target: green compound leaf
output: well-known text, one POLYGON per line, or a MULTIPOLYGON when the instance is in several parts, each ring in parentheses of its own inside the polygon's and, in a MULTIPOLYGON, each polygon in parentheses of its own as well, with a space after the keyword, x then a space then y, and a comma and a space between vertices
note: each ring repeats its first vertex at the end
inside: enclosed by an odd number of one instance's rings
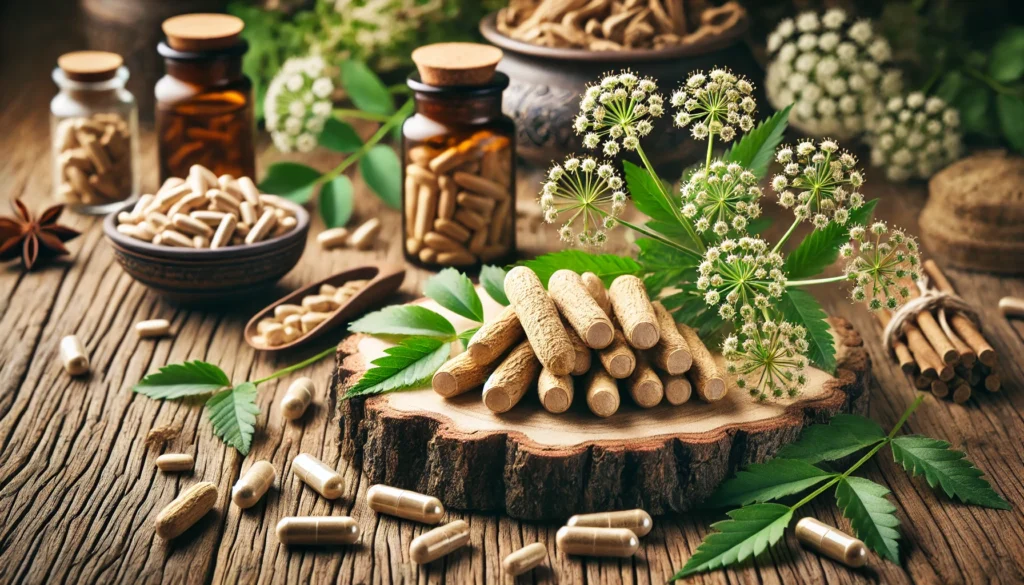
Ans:
POLYGON ((1006 83, 1017 81, 1024 73, 1024 27, 1017 26, 1007 28, 1002 34, 992 49, 988 70, 990 75, 998 81, 1006 83))
POLYGON ((799 440, 784 447, 778 452, 778 457, 801 460, 811 464, 821 461, 834 461, 877 443, 885 438, 886 434, 877 423, 863 416, 841 414, 836 416, 827 424, 815 424, 804 429, 799 440))
POLYGON ((231 385, 230 378, 218 367, 209 363, 197 360, 180 364, 171 364, 163 366, 157 373, 149 374, 133 387, 133 391, 155 399, 164 399, 173 400, 186 397, 210 394, 231 385))
POLYGON ((809 292, 796 288, 787 288, 778 304, 786 320, 797 325, 803 325, 807 330, 807 339, 809 346, 808 358, 817 367, 828 373, 834 372, 836 367, 834 340, 830 332, 829 326, 826 320, 827 316, 817 301, 809 292))
POLYGON ((820 273, 838 259, 840 246, 850 241, 849 229, 856 225, 864 225, 871 220, 878 198, 865 203, 859 208, 852 211, 846 224, 840 225, 832 221, 822 229, 816 229, 809 233, 794 251, 787 256, 784 270, 788 278, 793 280, 810 278, 820 273))
POLYGON ((780 539, 792 518, 793 512, 788 506, 771 503, 749 505, 728 513, 730 519, 718 522, 711 527, 718 531, 708 535, 682 569, 672 577, 670 582, 696 573, 740 563, 747 559, 760 554, 780 539))
POLYGON ((655 297, 665 288, 679 287, 683 282, 696 279, 695 270, 701 259, 684 253, 658 240, 647 238, 637 238, 636 243, 640 250, 638 260, 645 272, 644 281, 649 295, 655 297), (692 279, 687 278, 689 272, 695 273, 692 279))
POLYGON ((255 430, 254 425, 260 410, 256 403, 257 391, 255 384, 251 382, 245 382, 233 388, 216 394, 209 399, 206 404, 215 435, 219 437, 227 444, 233 447, 243 455, 247 455, 251 447, 252 438, 255 430))
POLYGON ((724 507, 741 506, 754 502, 766 502, 798 493, 836 475, 803 461, 789 459, 777 458, 764 463, 750 465, 722 484, 710 499, 707 504, 714 507, 724 507))
POLYGON ((333 151, 341 153, 352 153, 358 150, 364 143, 351 125, 336 118, 330 116, 325 123, 324 129, 319 136, 319 144, 333 151))
POLYGON ((991 508, 1007 510, 1011 508, 1008 502, 994 491, 988 481, 982 478, 983 472, 978 469, 966 458, 964 453, 950 448, 950 444, 944 441, 917 435, 895 437, 890 443, 895 461, 901 465, 913 476, 924 475, 929 485, 933 488, 940 485, 948 497, 955 497, 966 503, 991 508))
POLYGON ((507 273, 503 268, 490 265, 484 265, 481 269, 479 279, 481 284, 489 296, 495 301, 507 307, 510 303, 504 291, 504 280, 507 273))
POLYGON ((401 164, 398 157, 390 146, 378 144, 369 150, 359 162, 360 173, 368 185, 381 199, 384 203, 393 209, 400 209, 402 196, 401 180, 402 174, 401 164))
POLYGON ((479 327, 475 328, 472 328, 459 333, 458 338, 461 342, 464 350, 468 348, 469 342, 479 329, 479 327))
POLYGON ((358 396, 366 396, 418 387, 427 383, 435 372, 447 361, 451 349, 448 342, 426 337, 411 337, 401 341, 398 345, 385 350, 385 356, 378 358, 372 362, 373 367, 366 371, 361 379, 346 392, 342 399, 347 399, 358 396))
POLYGON ((736 144, 727 151, 723 157, 724 161, 737 163, 755 174, 759 180, 764 177, 774 157, 775 150, 781 141, 785 130, 788 125, 788 117, 792 106, 790 105, 762 122, 750 132, 745 134, 736 144))
POLYGON ((328 229, 345 226, 351 217, 353 209, 353 194, 354 188, 350 179, 343 174, 323 186, 319 201, 319 209, 321 217, 328 229))
POLYGON ((418 305, 394 305, 366 315, 351 323, 349 327, 349 331, 377 335, 412 336, 432 337, 449 341, 456 333, 454 326, 443 316, 436 312, 418 305))
POLYGON ((658 181, 662 183, 661 187, 667 193, 672 193, 671 188, 658 178, 653 176, 644 168, 624 160, 623 164, 626 182, 630 197, 637 209, 654 220, 675 224, 679 223, 675 211, 668 206, 672 204, 666 201, 659 189, 658 181))
POLYGON ((626 274, 641 276, 645 275, 644 267, 632 259, 614 254, 592 254, 579 250, 569 249, 543 255, 533 260, 524 261, 519 263, 533 270, 545 287, 552 274, 559 269, 567 269, 578 273, 591 272, 595 273, 603 282, 608 287, 616 277, 626 274))
POLYGON ((435 301, 443 307, 459 315, 471 320, 482 323, 484 319, 482 303, 471 280, 465 275, 453 268, 446 268, 431 278, 424 284, 424 294, 435 301))
POLYGON ((996 105, 1000 126, 1005 140, 1019 153, 1024 153, 1024 99, 1017 96, 1005 94, 999 94, 996 99, 996 105))
POLYGON ((291 162, 279 162, 270 166, 263 180, 259 186, 261 192, 279 195, 301 205, 307 203, 312 197, 316 182, 321 176, 320 171, 308 166, 291 162))
POLYGON ((836 490, 837 505, 842 509, 844 517, 849 519, 856 535, 872 550, 895 563, 899 564, 899 551, 898 540, 900 535, 897 529, 899 521, 895 515, 896 507, 884 497, 891 492, 887 488, 867 479, 856 477, 849 477, 838 480, 836 490))
POLYGON ((340 63, 341 82, 348 96, 356 107, 364 111, 376 114, 388 115, 394 113, 395 107, 392 97, 387 88, 377 75, 364 62, 351 60, 340 63))

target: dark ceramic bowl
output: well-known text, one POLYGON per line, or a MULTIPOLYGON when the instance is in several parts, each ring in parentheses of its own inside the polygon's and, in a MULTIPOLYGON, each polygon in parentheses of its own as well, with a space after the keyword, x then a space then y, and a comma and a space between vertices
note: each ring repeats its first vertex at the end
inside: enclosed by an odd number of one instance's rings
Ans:
MULTIPOLYGON (((748 77, 758 86, 761 77, 760 69, 742 38, 748 27, 748 18, 743 18, 734 26, 721 33, 689 45, 655 50, 596 51, 538 46, 507 37, 496 29, 496 13, 481 20, 480 31, 487 40, 505 51, 497 69, 509 76, 511 84, 504 94, 503 111, 515 121, 517 128, 517 154, 535 166, 546 167, 573 152, 583 152, 581 139, 573 131, 573 122, 579 111, 579 100, 588 83, 597 81, 607 72, 629 69, 641 76, 652 76, 658 83, 660 92, 667 97, 694 71, 725 67, 748 77)), ((672 125, 670 108, 656 123, 655 130, 643 140, 644 150, 654 164, 687 163, 703 160, 706 144, 692 141, 688 129, 677 129, 672 125)), ((757 96, 762 110, 766 101, 757 96)))
POLYGON ((206 249, 190 249, 156 245, 129 237, 116 231, 117 212, 129 210, 130 204, 108 215, 104 221, 104 232, 114 250, 116 258, 126 272, 136 280, 158 293, 175 301, 192 304, 207 304, 238 301, 240 295, 249 295, 256 289, 270 287, 293 268, 303 255, 310 223, 309 213, 301 206, 292 204, 297 222, 295 229, 277 237, 250 245, 233 246, 214 250, 206 249))

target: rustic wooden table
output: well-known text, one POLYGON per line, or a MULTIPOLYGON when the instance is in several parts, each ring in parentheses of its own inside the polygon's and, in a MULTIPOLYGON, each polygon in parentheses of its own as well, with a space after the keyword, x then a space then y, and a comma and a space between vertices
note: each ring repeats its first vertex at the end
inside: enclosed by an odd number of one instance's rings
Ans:
MULTIPOLYGON (((188 310, 167 303, 130 279, 116 263, 97 220, 68 214, 65 220, 85 234, 70 244, 74 256, 24 275, 17 264, 0 266, 0 541, 0 582, 184 582, 493 583, 502 581, 500 559, 526 542, 541 541, 550 549, 549 565, 521 579, 527 583, 661 583, 682 566, 717 517, 702 513, 659 518, 636 557, 623 560, 586 560, 558 555, 554 545, 555 525, 532 525, 501 517, 461 514, 472 526, 471 547, 421 569, 409 560, 408 545, 425 527, 375 515, 365 505, 366 480, 339 454, 335 396, 322 396, 301 424, 285 423, 276 405, 291 376, 261 388, 260 414, 250 460, 267 459, 283 471, 300 451, 315 454, 344 474, 347 496, 331 504, 297 482, 289 471, 262 504, 244 512, 229 504, 229 489, 245 465, 241 456, 214 437, 200 406, 150 400, 132 393, 131 386, 147 373, 167 363, 197 358, 218 364, 236 381, 261 377, 331 344, 275 357, 257 354, 242 339, 242 327, 252 312, 275 296, 240 299, 230 311, 188 310), (352 514, 365 532, 361 545, 328 550, 286 549, 273 532, 279 516, 352 514), (154 536, 153 517, 184 488, 201 479, 222 487, 216 509, 184 538, 169 544, 154 536), (142 443, 149 429, 164 425, 181 426, 181 434, 168 448, 196 455, 196 472, 185 476, 162 475, 152 465, 157 453, 142 443), (60 369, 57 346, 61 336, 77 332, 92 358, 92 375, 72 380, 60 369), (174 337, 140 341, 131 329, 136 320, 159 317, 173 321, 174 337)), ((998 394, 980 394, 963 405, 928 398, 907 426, 907 431, 941 438, 964 450, 1015 509, 996 511, 954 504, 882 457, 864 468, 868 477, 891 488, 901 523, 902 567, 871 556, 867 566, 855 572, 801 548, 791 533, 769 553, 744 568, 694 577, 691 582, 839 583, 854 582, 907 583, 1024 582, 1024 405, 1021 337, 994 309, 1001 295, 1024 296, 1022 281, 950 270, 959 292, 981 310, 987 335, 1000 355, 1005 388, 998 394)), ((7 3, 0 13, 0 80, 0 200, 22 197, 36 211, 50 203, 47 102, 53 92, 48 73, 58 53, 81 46, 72 13, 43 19, 39 3, 7 3)), ((882 352, 875 320, 833 288, 818 295, 829 312, 849 318, 866 339, 878 384, 872 391, 871 415, 884 426, 891 426, 916 394, 896 367, 882 352)), ((312 241, 301 263, 282 281, 278 293, 350 266, 379 261, 401 262, 398 219, 359 185, 356 220, 379 215, 385 223, 384 236, 375 250, 322 252, 312 241)), ((874 181, 868 194, 885 197, 877 215, 913 230, 926 194, 923 186, 895 187, 874 181)), ((524 256, 551 250, 556 239, 533 212, 534 175, 520 180, 519 242, 524 256)), ((800 512, 836 525, 848 526, 825 495, 800 512)), ((304 372, 326 389, 334 363, 326 360, 304 372)), ((428 273, 410 268, 402 293, 415 296, 428 273)), ((144 161, 156 160, 150 135, 145 136, 144 161)), ((314 162, 325 169, 335 161, 324 157, 314 162)), ((260 160, 263 167, 277 155, 267 153, 260 160)))

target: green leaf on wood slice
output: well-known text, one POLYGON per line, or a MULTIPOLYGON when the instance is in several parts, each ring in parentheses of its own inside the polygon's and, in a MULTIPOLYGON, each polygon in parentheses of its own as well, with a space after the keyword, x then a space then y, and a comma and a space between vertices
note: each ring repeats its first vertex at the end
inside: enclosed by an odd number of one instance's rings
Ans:
POLYGON ((418 387, 427 383, 433 375, 447 360, 450 354, 451 348, 448 342, 426 337, 410 337, 401 341, 395 346, 384 350, 386 355, 376 359, 372 363, 373 367, 367 370, 361 379, 345 393, 343 400, 358 396, 366 396, 418 387))
POLYGON ((1010 145, 1019 153, 1024 153, 1024 100, 1020 97, 1001 93, 996 98, 996 107, 1003 136, 1010 145))
POLYGON ((279 195, 301 205, 309 201, 312 197, 316 182, 321 176, 320 171, 308 166, 291 162, 279 162, 270 166, 263 180, 259 186, 261 192, 279 195))
POLYGON ((319 200, 319 209, 321 217, 328 228, 342 227, 348 223, 353 211, 354 188, 350 179, 343 174, 323 186, 319 200))
POLYGON ((842 511, 844 516, 850 520, 855 534, 869 548, 894 563, 899 563, 899 551, 898 540, 900 535, 897 529, 899 521, 895 515, 896 507, 884 497, 889 494, 890 490, 870 480, 858 477, 846 477, 839 480, 836 487, 837 504, 842 511))
POLYGON ((790 105, 762 122, 750 132, 747 133, 724 154, 723 160, 727 162, 735 162, 752 172, 760 179, 766 175, 768 168, 774 157, 776 147, 780 144, 785 130, 788 125, 788 117, 792 106, 790 105))
POLYGON ((808 357, 813 364, 827 373, 834 373, 836 366, 834 340, 830 332, 830 328, 826 320, 827 315, 813 296, 809 293, 803 290, 795 288, 787 288, 778 303, 786 320, 797 325, 803 325, 807 330, 807 339, 809 346, 808 357))
POLYGON ((336 118, 330 116, 325 123, 324 128, 319 137, 319 144, 333 151, 341 153, 352 153, 356 151, 363 145, 363 141, 351 125, 336 118))
POLYGON ((764 463, 750 465, 720 486, 707 503, 714 507, 728 507, 741 506, 754 502, 766 502, 799 493, 836 475, 803 461, 790 459, 776 458, 764 463))
POLYGON ((681 570, 669 580, 673 581, 696 573, 740 563, 747 559, 760 554, 780 539, 792 518, 793 512, 788 506, 771 503, 749 505, 727 513, 730 519, 718 522, 712 525, 716 532, 709 534, 700 545, 681 570))
POLYGON ((257 391, 255 384, 251 382, 245 382, 233 388, 216 394, 209 399, 206 404, 215 435, 219 437, 226 443, 235 448, 243 455, 247 455, 251 447, 252 439, 255 429, 256 416, 261 412, 256 403, 257 391))
POLYGON ((497 266, 485 265, 481 269, 479 279, 481 284, 489 296, 495 301, 507 307, 510 303, 504 290, 504 280, 507 273, 503 268, 497 266))
POLYGON ((401 164, 393 149, 386 145, 378 144, 369 150, 359 162, 360 173, 368 185, 381 199, 387 205, 393 209, 399 209, 402 201, 402 188, 401 181, 402 173, 401 164))
POLYGON ((468 345, 470 341, 479 329, 479 327, 475 327, 477 328, 472 328, 459 333, 458 338, 461 342, 464 349, 468 349, 468 345))
POLYGON ((171 364, 163 366, 157 373, 149 374, 133 387, 134 392, 142 394, 154 399, 167 399, 172 400, 186 397, 210 394, 231 385, 230 378, 218 367, 209 363, 197 360, 180 364, 171 364))
POLYGON ((585 272, 594 272, 608 287, 616 277, 626 274, 643 276, 645 272, 644 268, 637 262, 630 258, 613 254, 592 254, 579 250, 569 249, 543 255, 535 259, 519 262, 535 272, 545 288, 552 274, 559 269, 567 269, 581 274, 585 272))
POLYGON ((819 274, 838 259, 840 246, 850 241, 849 228, 858 225, 864 225, 871 220, 878 198, 863 204, 860 208, 851 211, 847 223, 842 226, 832 221, 822 229, 815 229, 806 236, 795 250, 787 256, 784 268, 788 279, 794 280, 810 278, 819 274))
POLYGON ((671 193, 671 187, 667 185, 658 177, 654 177, 644 168, 625 160, 623 164, 626 182, 630 197, 637 209, 652 219, 678 225, 678 219, 674 210, 670 206, 672 201, 666 201, 659 189, 659 181, 665 193, 671 193))
POLYGON ((456 333, 454 326, 443 316, 436 312, 418 305, 394 305, 365 315, 349 325, 349 331, 377 335, 406 336, 422 336, 450 340, 456 333))
POLYGON ((465 275, 453 268, 446 268, 426 281, 424 288, 424 294, 435 301, 443 307, 457 314, 480 323, 484 322, 484 317, 482 303, 471 280, 465 275))
POLYGON ((833 417, 829 424, 814 424, 804 429, 798 441, 785 446, 778 452, 778 457, 801 460, 811 464, 821 461, 834 461, 877 443, 885 438, 886 434, 877 423, 863 416, 841 414, 833 417))
POLYGON ((348 60, 340 64, 341 83, 348 96, 356 107, 367 112, 386 115, 391 114, 396 110, 392 97, 387 88, 377 75, 364 63, 360 61, 348 60))
POLYGON ((950 444, 944 441, 916 435, 895 437, 890 443, 895 461, 900 464, 913 476, 924 475, 928 483, 933 488, 940 485, 947 496, 957 498, 966 503, 997 509, 1010 509, 1009 503, 996 493, 987 481, 981 477, 983 473, 967 460, 964 453, 950 448, 950 444))

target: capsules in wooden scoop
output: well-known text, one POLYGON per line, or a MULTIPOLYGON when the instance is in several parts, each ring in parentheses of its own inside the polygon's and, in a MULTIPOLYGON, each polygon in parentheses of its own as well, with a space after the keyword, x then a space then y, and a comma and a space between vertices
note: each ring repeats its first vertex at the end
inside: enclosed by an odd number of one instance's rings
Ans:
POLYGON ((441 521, 445 510, 440 500, 434 497, 411 491, 379 484, 370 487, 367 493, 367 501, 371 509, 379 513, 395 516, 428 524, 436 524, 441 521))
POLYGON ((300 418, 305 412, 312 400, 315 392, 315 387, 313 381, 307 377, 303 377, 296 380, 289 386, 285 395, 282 399, 281 404, 282 415, 289 420, 294 420, 300 418))
POLYGON ((566 526, 575 527, 625 528, 630 530, 638 537, 643 537, 651 531, 653 524, 651 516, 645 511, 641 509, 627 510, 588 514, 574 515, 567 521, 566 526))
POLYGON ((844 533, 813 518, 805 517, 796 524, 796 535, 799 541, 808 547, 848 566, 854 568, 863 566, 867 559, 867 550, 863 542, 844 533))
POLYGON ((215 484, 208 482, 200 482, 190 487, 159 512, 156 519, 156 532, 159 537, 166 539, 172 539, 183 533, 211 510, 216 502, 217 496, 217 490, 215 484))
POLYGON ((189 471, 194 468, 194 457, 189 454, 182 454, 176 453, 174 454, 164 454, 159 456, 156 461, 157 468, 164 472, 189 471))
POLYGON ((314 545, 353 544, 360 538, 360 528, 353 518, 345 516, 315 516, 313 517, 284 517, 277 523, 276 532, 279 540, 286 545, 314 545))
POLYGON ((410 546, 410 557, 416 564, 425 564, 444 556, 467 544, 470 538, 469 524, 462 520, 457 520, 448 524, 435 528, 413 540, 410 546))
POLYGON ((547 557, 547 550, 543 543, 532 543, 506 556, 502 563, 503 571, 510 576, 515 577, 535 568, 543 562, 547 557))
POLYGON ((270 462, 262 460, 255 463, 241 476, 232 489, 232 501, 242 509, 250 508, 257 503, 273 484, 276 478, 276 470, 270 462))
POLYGON ((637 537, 631 530, 624 528, 608 528, 564 526, 557 531, 556 542, 559 550, 567 554, 589 556, 624 557, 632 556, 639 549, 639 542, 637 537))
POLYGON ((292 465, 293 471, 301 480, 327 499, 337 499, 343 494, 343 478, 339 473, 313 456, 303 453, 294 458, 292 465))

